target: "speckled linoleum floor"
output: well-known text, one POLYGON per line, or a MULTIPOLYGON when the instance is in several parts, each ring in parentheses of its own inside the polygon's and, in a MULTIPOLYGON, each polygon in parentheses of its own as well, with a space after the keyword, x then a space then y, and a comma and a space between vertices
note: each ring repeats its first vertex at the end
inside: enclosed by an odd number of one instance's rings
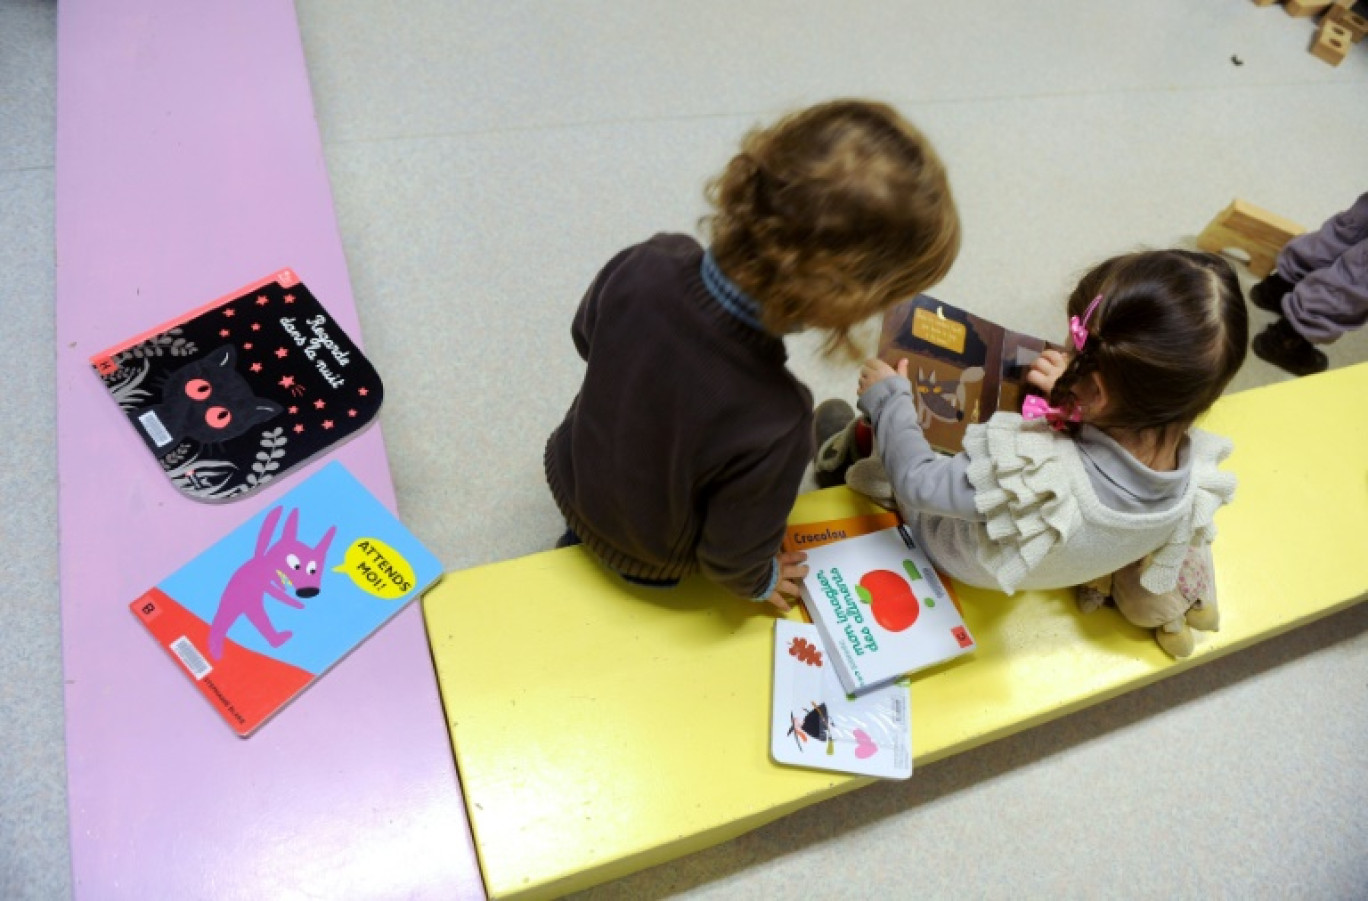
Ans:
MULTIPOLYGON (((636 2, 368 3, 363 0, 300 0, 298 8, 322 137, 367 347, 389 386, 383 418, 403 516, 453 570, 549 547, 561 525, 540 478, 541 443, 577 387, 580 365, 568 338, 569 317, 588 280, 613 252, 658 230, 691 231, 704 208, 700 189, 747 129, 789 109, 834 96, 869 95, 895 103, 926 131, 947 159, 965 226, 964 252, 938 294, 1029 333, 1057 334, 1063 292, 1087 265, 1122 249, 1188 244, 1210 218, 1236 195, 1314 226, 1368 187, 1368 44, 1335 69, 1307 54, 1314 24, 1244 0, 1065 0, 1055 3, 636 2)), ((977 897, 1368 897, 1368 607, 1362 605, 1187 674, 919 771, 907 784, 880 784, 827 802, 710 850, 584 893, 584 898, 977 897)), ((0 543, 7 565, 0 596, 0 898, 55 899, 70 894, 59 633, 53 364, 55 5, 44 0, 5 0, 0 10, 0 325, 9 361, 0 380, 0 543)), ((814 339, 792 341, 793 366, 819 396, 853 396, 854 370, 819 360, 814 339)), ((1368 361, 1368 334, 1355 334, 1329 349, 1336 367, 1368 361)), ((1232 391, 1287 378, 1253 357, 1232 391)))

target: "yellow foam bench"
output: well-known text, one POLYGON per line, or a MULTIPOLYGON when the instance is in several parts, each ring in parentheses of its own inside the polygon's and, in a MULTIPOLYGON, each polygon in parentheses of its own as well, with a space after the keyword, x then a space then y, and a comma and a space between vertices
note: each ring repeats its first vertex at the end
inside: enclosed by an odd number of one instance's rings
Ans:
MULTIPOLYGON (((773 616, 695 579, 668 593, 632 588, 606 572, 581 548, 568 548, 450 574, 423 600, 426 620, 485 885, 491 898, 551 897, 578 890, 717 844, 801 808, 869 783, 868 779, 779 766, 768 758, 773 616)), ((958 586, 966 620, 980 645, 975 653, 913 678, 912 707, 914 760, 921 766, 1121 694, 1347 607, 1368 593, 1368 364, 1224 397, 1202 424, 1236 442, 1228 466, 1241 480, 1236 502, 1218 515, 1217 580, 1223 618, 1219 634, 1200 633, 1195 653, 1181 662, 1168 659, 1146 631, 1128 626, 1113 609, 1079 615, 1069 590, 1002 594, 958 586)), ((816 521, 869 512, 865 502, 842 487, 800 496, 791 521, 816 521)))

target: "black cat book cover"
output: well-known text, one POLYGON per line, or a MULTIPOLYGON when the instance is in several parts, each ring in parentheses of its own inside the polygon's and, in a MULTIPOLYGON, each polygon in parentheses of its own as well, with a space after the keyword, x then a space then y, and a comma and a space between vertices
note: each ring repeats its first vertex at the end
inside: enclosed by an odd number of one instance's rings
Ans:
POLYGON ((968 425, 989 419, 996 410, 1019 412, 1026 393, 1035 393, 1024 380, 1031 365, 1044 349, 1059 346, 1006 328, 927 295, 918 295, 885 313, 879 345, 879 357, 895 367, 900 359, 909 360, 908 373, 919 422, 931 446, 951 455, 962 449, 963 438, 968 425))
POLYGON ((356 345, 291 270, 284 270, 91 357, 91 364, 145 446, 178 490, 197 501, 223 501, 242 498, 359 432, 374 419, 384 395, 378 374, 356 345))

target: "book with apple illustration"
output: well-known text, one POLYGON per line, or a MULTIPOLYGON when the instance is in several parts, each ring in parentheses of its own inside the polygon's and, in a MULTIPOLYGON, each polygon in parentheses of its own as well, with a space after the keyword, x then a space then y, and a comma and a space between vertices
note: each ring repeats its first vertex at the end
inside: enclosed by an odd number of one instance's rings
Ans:
POLYGON ((890 309, 883 319, 878 356, 895 367, 900 359, 908 359, 908 374, 920 424, 931 446, 947 454, 962 450, 963 436, 969 425, 989 419, 996 410, 1019 412, 1024 395, 1034 391, 1025 382, 1026 373, 1039 354, 1048 347, 1058 347, 1041 339, 1011 330, 927 295, 919 295, 890 309))
POLYGON ((809 571, 802 588, 804 604, 821 635, 823 646, 844 689, 854 695, 908 673, 937 664, 974 650, 975 644, 949 591, 905 526, 898 526, 807 550, 809 571))
POLYGON ((782 548, 786 551, 803 551, 877 531, 897 526, 901 520, 899 514, 893 511, 882 512, 814 522, 791 524, 786 527, 782 548))
POLYGON ((885 778, 907 779, 913 767, 910 719, 910 687, 904 679, 856 696, 847 695, 834 671, 828 655, 823 651, 815 625, 787 620, 775 621, 774 679, 771 730, 771 755, 777 763, 885 778))

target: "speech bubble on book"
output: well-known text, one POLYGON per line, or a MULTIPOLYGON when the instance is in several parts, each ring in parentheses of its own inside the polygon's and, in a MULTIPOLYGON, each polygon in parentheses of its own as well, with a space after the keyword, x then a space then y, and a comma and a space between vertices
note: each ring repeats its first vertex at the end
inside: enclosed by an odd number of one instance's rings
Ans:
POLYGON ((382 600, 394 600, 404 597, 414 588, 415 575, 411 565, 402 554, 378 538, 364 537, 356 540, 347 549, 343 562, 332 570, 348 575, 360 589, 382 600))

